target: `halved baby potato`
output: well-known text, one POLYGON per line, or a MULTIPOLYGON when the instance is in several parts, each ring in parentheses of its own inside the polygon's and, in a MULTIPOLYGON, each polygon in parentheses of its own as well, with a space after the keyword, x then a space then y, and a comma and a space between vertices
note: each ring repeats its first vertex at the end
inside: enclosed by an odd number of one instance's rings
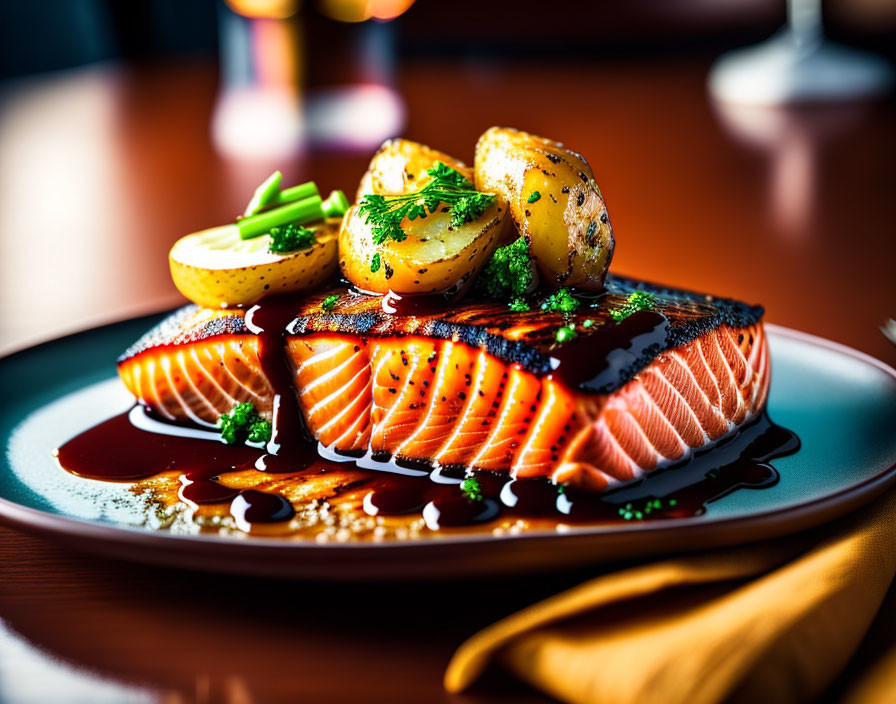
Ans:
POLYGON ((170 251, 169 261, 173 282, 185 297, 202 306, 216 308, 250 304, 269 294, 303 291, 318 287, 332 277, 337 270, 337 240, 340 218, 334 218, 306 225, 315 232, 316 242, 312 247, 286 253, 269 252, 270 234, 242 241, 236 225, 231 224, 202 231, 186 236, 177 241, 170 251))
POLYGON ((478 190, 499 193, 506 200, 513 219, 521 234, 526 237, 542 282, 554 288, 572 286, 587 289, 601 289, 614 249, 614 240, 606 206, 589 165, 582 156, 553 141, 510 128, 491 127, 478 139, 475 154, 475 183, 478 190))
POLYGON ((451 214, 442 210, 414 220, 405 219, 401 225, 408 238, 400 242, 389 240, 380 245, 374 244, 372 227, 360 211, 360 201, 368 194, 401 195, 418 190, 432 180, 426 171, 440 160, 473 182, 473 170, 453 157, 412 141, 398 139, 386 142, 374 156, 359 185, 356 203, 346 213, 339 235, 339 265, 345 277, 362 290, 374 293, 428 294, 463 291, 472 281, 497 247, 506 243, 509 223, 506 204, 500 196, 477 220, 455 227, 451 225, 451 214), (371 271, 371 261, 378 252, 381 264, 377 271, 371 271))

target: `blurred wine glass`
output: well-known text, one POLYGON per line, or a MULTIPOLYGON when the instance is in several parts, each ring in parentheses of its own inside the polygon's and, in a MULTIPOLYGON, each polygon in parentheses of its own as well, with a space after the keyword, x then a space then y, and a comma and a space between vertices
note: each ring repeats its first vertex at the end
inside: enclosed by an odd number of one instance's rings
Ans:
POLYGON ((212 122, 214 145, 223 155, 249 161, 275 162, 299 155, 308 148, 368 150, 401 131, 405 120, 404 104, 393 86, 392 35, 387 23, 407 10, 414 0, 321 0, 317 7, 324 16, 342 24, 343 42, 327 57, 309 51, 299 0, 227 0, 220 16, 221 84, 212 122), (315 61, 335 61, 352 65, 350 81, 306 89, 307 73, 315 68, 315 61))
POLYGON ((717 60, 710 73, 709 90, 718 101, 738 104, 771 105, 807 102, 862 99, 888 91, 893 82, 893 70, 889 63, 876 55, 837 44, 826 39, 823 33, 821 0, 787 0, 787 25, 772 38, 761 44, 727 53, 717 60))

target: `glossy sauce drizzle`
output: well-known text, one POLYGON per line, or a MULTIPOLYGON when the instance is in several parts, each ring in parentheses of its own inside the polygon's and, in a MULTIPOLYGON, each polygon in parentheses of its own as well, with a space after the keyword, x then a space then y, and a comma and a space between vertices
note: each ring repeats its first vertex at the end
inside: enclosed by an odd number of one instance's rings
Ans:
MULTIPOLYGON (((451 476, 451 467, 431 475, 426 462, 370 456, 356 458, 333 452, 330 459, 322 459, 304 426, 284 337, 296 311, 294 296, 270 297, 246 311, 246 326, 258 336, 258 358, 274 394, 272 439, 265 450, 242 446, 229 446, 218 441, 165 434, 166 423, 158 423, 155 433, 134 426, 127 413, 105 421, 70 440, 58 450, 57 457, 61 467, 80 476, 117 481, 140 480, 168 471, 180 472, 179 498, 195 506, 228 504, 237 526, 247 531, 253 524, 289 521, 296 512, 285 496, 251 489, 233 489, 220 481, 222 475, 245 470, 294 474, 302 482, 308 475, 343 468, 347 462, 363 462, 351 487, 365 490, 361 510, 373 516, 421 516, 430 529, 486 523, 499 517, 548 519, 558 524, 615 522, 692 516, 703 512, 707 503, 742 487, 761 488, 777 483, 778 474, 767 461, 797 451, 800 442, 793 433, 772 423, 764 412, 724 438, 696 451, 691 457, 652 474, 649 479, 600 494, 559 487, 544 479, 510 479, 505 475, 478 471, 476 492, 461 489, 462 475, 451 476), (393 472, 410 469, 413 475, 393 472)), ((647 310, 634 313, 618 324, 609 323, 593 333, 551 350, 554 377, 571 388, 606 393, 643 355, 654 355, 664 348, 669 321, 657 311, 647 310)), ((424 315, 445 305, 438 297, 393 297, 382 305, 398 315, 424 315)))
POLYGON ((275 473, 291 472, 306 469, 317 459, 316 446, 311 442, 305 429, 293 382, 293 375, 287 355, 285 340, 287 326, 295 319, 295 298, 291 296, 272 296, 251 307, 245 314, 246 327, 257 335, 259 363, 273 390, 272 438, 268 444, 268 453, 259 458, 257 470, 275 473))
POLYGON ((569 388, 595 393, 607 393, 618 387, 620 376, 633 367, 646 355, 654 355, 665 348, 666 336, 669 324, 665 316, 653 310, 642 310, 631 314, 619 323, 609 321, 593 334, 580 337, 556 347, 552 352, 553 377, 559 380, 569 388))
POLYGON ((446 307, 448 303, 445 297, 441 295, 431 295, 409 294, 399 295, 390 290, 381 297, 381 305, 383 312, 391 315, 404 316, 413 316, 422 317, 444 313, 446 307))
POLYGON ((134 426, 129 413, 116 416, 93 427, 64 444, 57 452, 57 460, 64 469, 80 476, 109 481, 134 481, 148 478, 167 471, 181 471, 179 497, 192 505, 230 503, 242 496, 244 500, 236 506, 253 506, 252 512, 247 511, 241 525, 239 515, 231 511, 240 526, 246 528, 249 523, 269 523, 290 519, 294 513, 292 506, 282 496, 271 494, 267 503, 258 499, 259 491, 234 489, 219 482, 220 475, 253 469, 264 454, 261 450, 244 446, 229 446, 222 443, 143 430, 134 426))
POLYGON ((368 513, 397 514, 422 511, 428 527, 463 525, 491 520, 499 515, 518 518, 551 518, 560 523, 598 523, 693 516, 703 513, 707 504, 740 488, 767 488, 778 482, 778 472, 768 463, 771 459, 796 452, 801 444, 794 433, 773 423, 762 413, 745 424, 739 431, 695 452, 693 456, 651 474, 650 478, 600 494, 567 487, 561 488, 545 479, 509 479, 504 475, 482 472, 476 474, 482 498, 470 500, 459 487, 411 478, 379 478, 365 499, 365 509, 368 513))
MULTIPOLYGON (((486 523, 498 518, 539 518, 561 523, 600 523, 685 517, 703 513, 706 504, 739 488, 763 488, 775 485, 779 476, 768 460, 795 452, 800 442, 793 433, 771 422, 764 413, 746 423, 736 433, 697 451, 692 458, 651 474, 649 479, 600 494, 559 487, 543 479, 510 479, 505 475, 483 472, 475 474, 482 494, 474 500, 460 488, 460 480, 449 483, 433 481, 428 474, 412 476, 358 467, 353 487, 364 489, 363 510, 373 516, 422 516, 430 529, 486 523)), ((160 435, 136 428, 125 413, 112 418, 73 438, 59 449, 57 459, 63 468, 80 476, 109 480, 137 480, 168 470, 181 471, 180 498, 195 505, 228 503, 238 525, 245 529, 252 524, 290 520, 295 510, 283 496, 252 490, 237 490, 221 484, 218 479, 230 472, 253 469, 264 452, 255 448, 225 445, 216 441, 160 435)), ((293 469, 297 481, 344 465, 318 458, 311 467, 293 469)))

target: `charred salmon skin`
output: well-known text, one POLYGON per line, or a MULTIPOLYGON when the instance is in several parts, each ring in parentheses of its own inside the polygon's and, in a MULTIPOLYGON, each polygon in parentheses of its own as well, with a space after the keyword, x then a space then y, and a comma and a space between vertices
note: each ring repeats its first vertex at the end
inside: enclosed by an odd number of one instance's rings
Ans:
MULTIPOLYGON (((508 473, 515 477, 543 477, 599 491, 678 461, 740 426, 764 408, 770 381, 769 352, 761 321, 762 309, 739 302, 610 276, 604 292, 582 299, 582 306, 568 314, 538 310, 517 313, 494 301, 465 301, 458 305, 384 312, 382 299, 337 289, 294 300, 294 317, 283 334, 283 347, 307 430, 322 446, 341 451, 376 451, 437 466, 508 473), (632 291, 645 291, 653 295, 650 308, 622 316, 632 291), (573 330, 576 338, 559 344, 556 332, 563 326, 573 330), (333 293, 340 295, 334 306, 321 305, 333 293)), ((258 337, 249 330, 241 310, 211 310, 189 305, 171 315, 127 350, 118 361, 119 375, 138 401, 168 420, 213 425, 237 403, 248 401, 270 418, 274 391, 259 362, 258 337)))

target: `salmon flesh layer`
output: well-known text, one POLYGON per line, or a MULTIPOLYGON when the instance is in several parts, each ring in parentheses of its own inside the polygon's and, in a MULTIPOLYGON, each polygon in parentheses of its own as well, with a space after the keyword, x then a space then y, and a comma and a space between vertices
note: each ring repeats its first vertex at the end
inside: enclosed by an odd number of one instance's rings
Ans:
MULTIPOLYGON (((297 300, 284 344, 307 429, 324 446, 343 451, 381 451, 405 459, 424 460, 435 466, 488 470, 520 477, 543 477, 596 490, 635 479, 678 460, 738 427, 764 407, 770 376, 768 348, 760 319, 763 310, 734 301, 660 287, 610 276, 606 291, 568 316, 540 311, 512 314, 502 303, 473 301, 410 315, 390 315, 382 311, 381 300, 336 289, 297 300), (565 345, 577 344, 580 355, 563 363, 581 365, 593 347, 595 357, 607 357, 606 340, 620 326, 611 315, 635 288, 655 293, 654 310, 665 318, 658 343, 623 350, 626 361, 600 388, 570 382, 557 368, 565 345), (574 323, 578 336, 572 343, 556 344, 556 329, 574 323), (330 312, 320 306, 330 293, 342 294, 330 312)), ((166 419, 212 425, 238 402, 248 401, 270 419, 273 393, 258 359, 258 338, 246 328, 242 311, 204 309, 189 305, 173 314, 131 347, 119 360, 119 376, 139 401, 166 419)))

